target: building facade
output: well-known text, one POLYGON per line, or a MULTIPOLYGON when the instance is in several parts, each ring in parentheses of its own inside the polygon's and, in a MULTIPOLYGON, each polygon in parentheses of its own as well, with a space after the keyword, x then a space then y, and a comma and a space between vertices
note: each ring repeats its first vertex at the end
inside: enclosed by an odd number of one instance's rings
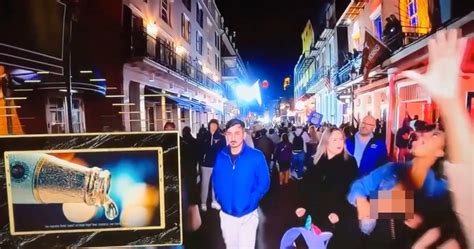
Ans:
MULTIPOLYGON (((295 88, 295 107, 299 123, 305 123, 305 115, 312 110, 323 114, 323 121, 338 124, 348 122, 356 124, 366 115, 370 115, 386 124, 387 136, 387 147, 393 151, 393 141, 392 136, 401 125, 402 121, 408 114, 413 118, 415 114, 427 122, 435 122, 438 116, 435 104, 417 83, 407 81, 399 76, 400 71, 410 69, 422 72, 427 68, 427 42, 438 29, 457 28, 462 30, 463 36, 473 37, 473 4, 468 1, 458 1, 442 0, 438 1, 416 0, 393 0, 343 1, 329 1, 319 19, 308 21, 302 35, 303 51, 294 70, 295 88), (389 48, 384 60, 370 70, 366 80, 361 73, 362 61, 366 32, 389 48)), ((472 103, 473 96, 472 61, 469 56, 473 53, 471 40, 463 68, 462 79, 463 85, 460 98, 465 98, 467 104, 472 103)))
POLYGON ((343 105, 337 98, 333 89, 336 79, 338 60, 337 34, 335 28, 337 17, 335 2, 329 2, 323 6, 318 17, 308 20, 302 35, 303 47, 303 52, 298 61, 294 70, 296 111, 298 114, 299 123, 304 124, 309 114, 313 111, 323 114, 322 122, 326 122, 339 125, 342 121, 342 111, 343 105))
MULTIPOLYGON (((339 68, 335 90, 340 99, 347 103, 345 109, 344 118, 347 122, 354 118, 358 122, 366 115, 371 115, 385 123, 387 131, 387 146, 392 152, 394 148, 392 136, 401 125, 405 117, 418 115, 421 120, 432 123, 437 120, 436 106, 432 101, 430 96, 415 82, 409 82, 399 77, 399 73, 408 69, 418 70, 422 72, 426 70, 427 58, 427 42, 438 29, 455 28, 462 29, 463 36, 472 37, 472 26, 473 21, 472 4, 464 1, 431 1, 395 0, 373 0, 349 3, 338 21, 338 32, 346 34, 347 43, 342 42, 338 44, 340 51, 346 51, 349 55, 339 68), (384 43, 390 50, 386 60, 373 68, 368 75, 368 80, 364 81, 360 71, 362 61, 365 31, 369 32, 372 36, 384 43), (387 24, 387 19, 396 17, 401 27, 400 32, 389 34, 393 27, 387 24), (429 4, 439 4, 439 6, 433 6, 429 4), (433 10, 440 10, 435 14, 433 10)), ((464 99, 467 92, 472 91, 466 82, 462 94, 464 99)), ((464 71, 462 81, 473 81, 464 71)))
MULTIPOLYGON (((61 133, 70 131, 71 124, 74 132, 118 131, 151 131, 162 130, 165 123, 169 121, 175 123, 178 130, 189 125, 194 133, 202 124, 206 124, 211 118, 216 118, 223 122, 230 117, 224 115, 227 104, 231 92, 229 76, 238 81, 246 75, 245 67, 235 45, 223 25, 223 18, 213 0, 164 0, 154 1, 134 0, 112 1, 100 0, 96 1, 84 0, 68 7, 72 15, 71 68, 72 90, 72 122, 67 117, 68 101, 63 73, 19 63, 15 65, 5 64, 5 69, 9 84, 8 96, 18 103, 24 100, 25 105, 16 111, 23 128, 22 133, 61 133), (224 63, 230 58, 237 62, 237 71, 224 72, 224 63)), ((1 59, 0 64, 10 62, 1 59)), ((12 126, 13 121, 4 121, 12 126)))

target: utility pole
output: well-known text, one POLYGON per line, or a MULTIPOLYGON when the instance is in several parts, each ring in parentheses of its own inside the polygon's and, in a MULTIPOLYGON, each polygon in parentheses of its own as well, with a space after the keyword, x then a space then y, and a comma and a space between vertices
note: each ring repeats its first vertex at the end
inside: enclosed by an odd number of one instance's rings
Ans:
POLYGON ((72 39, 73 5, 72 1, 63 1, 66 5, 65 24, 64 23, 65 29, 65 40, 63 45, 65 53, 64 54, 64 78, 66 86, 66 101, 68 125, 68 133, 74 133, 73 124, 73 111, 72 84, 71 61, 72 39))
MULTIPOLYGON (((7 83, 6 73, 3 77, 1 72, 0 73, 0 83, 2 88, 4 103, 5 101, 5 106, 12 106, 12 100, 7 100, 7 98, 11 96, 10 95, 9 90, 7 86, 8 82, 7 83)), ((5 108, 5 112, 6 114, 5 118, 7 126, 7 134, 9 135, 13 134, 13 125, 12 118, 11 116, 12 112, 10 108, 5 108)), ((3 68, 0 68, 0 71, 5 71, 1 69, 3 68)))

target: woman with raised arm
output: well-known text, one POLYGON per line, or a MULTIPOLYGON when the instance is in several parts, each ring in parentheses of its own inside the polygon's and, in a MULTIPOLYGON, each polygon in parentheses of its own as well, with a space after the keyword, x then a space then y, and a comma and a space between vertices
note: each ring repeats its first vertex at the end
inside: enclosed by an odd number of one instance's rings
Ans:
MULTIPOLYGON (((413 71, 404 71, 402 75, 419 83, 430 95, 439 107, 441 116, 443 120, 447 141, 447 160, 444 169, 447 176, 450 190, 454 201, 455 209, 460 220, 463 225, 465 235, 467 236, 468 248, 474 248, 474 217, 471 209, 474 205, 474 187, 472 182, 474 161, 474 157, 472 153, 474 145, 473 128, 469 121, 460 92, 460 69, 467 42, 466 38, 459 39, 460 31, 456 30, 450 30, 448 31, 441 31, 436 34, 436 38, 429 41, 428 45, 429 53, 429 62, 427 72, 423 75, 413 71)), ((427 243, 430 239, 436 242, 439 233, 434 233, 423 236, 424 241, 418 241, 419 244, 427 243)), ((451 241, 446 241, 447 247, 452 247, 455 242, 451 241)), ((415 181, 421 176, 411 175, 415 181)))

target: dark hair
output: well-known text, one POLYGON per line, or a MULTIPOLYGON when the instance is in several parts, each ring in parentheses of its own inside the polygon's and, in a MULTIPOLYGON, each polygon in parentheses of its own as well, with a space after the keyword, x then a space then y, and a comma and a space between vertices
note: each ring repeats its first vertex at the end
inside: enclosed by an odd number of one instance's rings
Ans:
POLYGON ((275 129, 271 128, 270 127, 269 132, 270 135, 275 133, 275 129))
POLYGON ((425 121, 417 120, 417 122, 416 120, 414 124, 415 130, 416 131, 423 132, 427 131, 431 131, 432 130, 427 130, 427 123, 425 121))
POLYGON ((240 125, 242 129, 245 129, 245 124, 242 120, 235 118, 230 120, 229 120, 226 125, 226 130, 227 130, 236 125, 240 125))
POLYGON ((167 121, 164 126, 165 131, 167 128, 176 129, 176 125, 173 123, 175 122, 167 121))
POLYGON ((261 133, 264 137, 267 133, 267 130, 265 128, 261 130, 261 133))
POLYGON ((282 141, 286 143, 290 143, 289 142, 288 134, 287 133, 283 133, 282 136, 282 141))
POLYGON ((185 126, 182 130, 182 133, 183 137, 187 137, 191 136, 191 128, 189 126, 185 126))
POLYGON ((208 124, 208 129, 210 129, 210 125, 214 123, 215 124, 219 127, 219 123, 217 119, 211 119, 208 124))
POLYGON ((345 137, 347 138, 351 138, 353 136, 352 132, 352 128, 349 126, 345 126, 342 130, 345 137))

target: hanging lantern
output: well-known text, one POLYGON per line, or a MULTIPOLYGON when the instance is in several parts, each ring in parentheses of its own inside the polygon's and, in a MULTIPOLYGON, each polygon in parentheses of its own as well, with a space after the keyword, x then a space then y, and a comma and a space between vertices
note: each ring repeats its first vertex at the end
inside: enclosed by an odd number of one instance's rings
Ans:
POLYGON ((262 88, 263 88, 265 89, 269 87, 269 82, 266 80, 265 79, 262 83, 262 88))

